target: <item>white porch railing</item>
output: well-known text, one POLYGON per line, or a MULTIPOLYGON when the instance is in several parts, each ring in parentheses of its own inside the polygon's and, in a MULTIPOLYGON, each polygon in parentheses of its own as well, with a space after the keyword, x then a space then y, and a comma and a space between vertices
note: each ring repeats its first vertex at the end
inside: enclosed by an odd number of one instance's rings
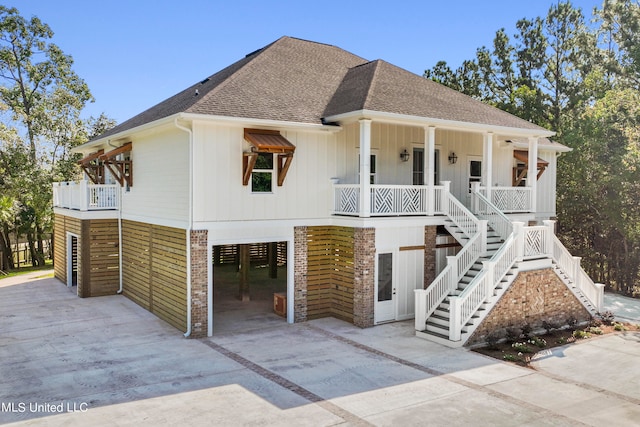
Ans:
POLYGON ((489 261, 484 261, 481 270, 459 295, 452 295, 451 291, 457 288, 461 278, 470 266, 467 261, 468 253, 476 252, 479 233, 466 244, 456 257, 448 257, 448 264, 442 272, 426 290, 415 290, 416 313, 415 318, 415 328, 419 331, 424 330, 427 320, 441 303, 449 296, 449 341, 460 341, 463 329, 483 304, 495 302, 494 292, 497 286, 517 262, 543 257, 555 260, 558 266, 575 286, 581 295, 585 297, 597 311, 602 311, 604 285, 594 283, 580 266, 580 258, 572 257, 555 235, 555 221, 544 221, 544 226, 532 226, 526 227, 520 222, 511 222, 494 206, 485 197, 478 193, 472 199, 472 208, 487 220, 480 221, 480 227, 486 227, 487 223, 502 236, 507 234, 503 244, 489 261))
POLYGON ((477 183, 474 183, 471 194, 471 205, 473 213, 479 217, 487 221, 489 226, 499 235, 502 240, 506 240, 513 232, 513 226, 511 221, 493 204, 480 192, 477 183))
POLYGON ((87 181, 81 181, 77 182, 62 182, 53 184, 53 206, 56 207, 83 211, 100 210, 115 210, 119 209, 119 200, 118 193, 120 189, 119 185, 115 184, 91 184, 87 181))
POLYGON ((599 283, 594 283, 582 268, 580 262, 582 258, 572 256, 566 248, 554 234, 551 239, 551 244, 554 258, 559 266, 566 275, 570 277, 575 285, 584 296, 591 302, 595 309, 599 312, 603 311, 604 285, 599 283))
MULTIPOLYGON (((507 213, 527 213, 532 211, 532 198, 534 193, 530 187, 491 187, 491 203, 497 207, 501 211, 507 213)), ((486 198, 487 194, 486 187, 479 187, 479 190, 486 198)))
MULTIPOLYGON (((376 185, 371 185, 370 199, 371 203, 371 216, 419 215, 427 215, 442 214, 442 206, 441 206, 443 186, 392 185, 376 185)), ((361 211, 360 200, 360 184, 334 184, 334 199, 333 214, 359 216, 361 211)))

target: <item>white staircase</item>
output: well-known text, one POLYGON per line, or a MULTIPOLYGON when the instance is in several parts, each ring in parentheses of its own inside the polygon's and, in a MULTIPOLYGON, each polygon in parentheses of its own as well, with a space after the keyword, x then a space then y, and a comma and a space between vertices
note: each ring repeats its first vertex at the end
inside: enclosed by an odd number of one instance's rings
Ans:
POLYGON ((416 306, 415 327, 417 336, 453 347, 463 346, 471 335, 511 284, 521 269, 554 268, 557 274, 590 312, 595 313, 602 308, 603 285, 594 284, 581 267, 579 258, 572 257, 553 233, 554 221, 546 221, 544 226, 525 227, 523 223, 512 222, 479 192, 477 186, 472 193, 472 212, 467 209, 448 192, 444 192, 442 203, 448 216, 445 227, 463 247, 455 257, 448 257, 448 265, 426 290, 416 290, 416 306))

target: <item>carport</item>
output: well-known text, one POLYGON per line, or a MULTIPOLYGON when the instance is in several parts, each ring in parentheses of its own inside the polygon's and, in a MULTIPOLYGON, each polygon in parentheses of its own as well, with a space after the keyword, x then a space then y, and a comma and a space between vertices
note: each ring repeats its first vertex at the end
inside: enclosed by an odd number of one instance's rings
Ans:
POLYGON ((266 328, 286 321, 287 265, 287 242, 267 242, 262 243, 223 245, 214 246, 212 263, 213 277, 213 334, 217 335, 266 328))

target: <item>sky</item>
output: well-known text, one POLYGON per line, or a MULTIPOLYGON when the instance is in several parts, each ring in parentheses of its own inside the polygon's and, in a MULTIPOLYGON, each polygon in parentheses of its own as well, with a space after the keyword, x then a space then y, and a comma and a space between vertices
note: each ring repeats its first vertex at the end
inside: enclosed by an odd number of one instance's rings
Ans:
MULTIPOLYGON (((503 27, 511 37, 515 32, 515 23, 522 18, 544 17, 555 0, 398 0, 394 1, 330 0, 309 2, 305 0, 269 1, 225 0, 8 0, 3 5, 16 8, 26 19, 36 15, 54 31, 53 42, 74 59, 74 70, 88 85, 95 99, 83 112, 83 117, 96 117, 103 113, 120 123, 283 36, 290 36, 334 45, 369 60, 382 59, 419 75, 442 59, 454 68, 466 59, 472 59, 478 46, 490 46, 497 30, 503 27)), ((573 5, 582 9, 586 17, 590 19, 593 8, 601 6, 603 0, 572 0, 573 5)))

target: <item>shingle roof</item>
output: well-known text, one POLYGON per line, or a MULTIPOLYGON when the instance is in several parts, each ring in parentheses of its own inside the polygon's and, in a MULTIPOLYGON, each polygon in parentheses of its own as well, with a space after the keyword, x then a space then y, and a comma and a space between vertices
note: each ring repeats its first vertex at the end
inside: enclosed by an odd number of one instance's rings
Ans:
POLYGON ((371 62, 334 46, 288 37, 283 37, 274 42, 115 127, 98 138, 104 138, 181 112, 211 115, 319 124, 323 122, 324 117, 361 110, 367 110, 454 121, 528 129, 543 129, 535 125, 510 114, 482 103, 465 95, 381 60, 371 62))
POLYGON ((351 68, 324 112, 327 117, 359 110, 367 110, 438 119, 528 129, 543 129, 538 126, 504 111, 488 105, 440 84, 412 73, 382 60, 377 60, 351 68))

